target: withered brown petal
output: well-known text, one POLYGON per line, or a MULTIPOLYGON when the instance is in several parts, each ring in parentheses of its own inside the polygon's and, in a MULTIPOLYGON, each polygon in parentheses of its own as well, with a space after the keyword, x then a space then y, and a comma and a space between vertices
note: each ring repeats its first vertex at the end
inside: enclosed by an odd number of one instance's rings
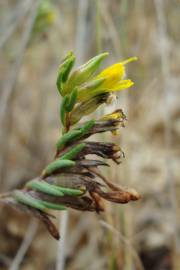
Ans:
POLYGON ((138 193, 135 194, 137 195, 131 193, 127 191, 119 191, 105 192, 99 189, 100 190, 96 190, 99 195, 105 199, 109 201, 111 201, 117 203, 122 203, 120 204, 128 203, 130 201, 134 201, 139 199, 140 198, 138 193))

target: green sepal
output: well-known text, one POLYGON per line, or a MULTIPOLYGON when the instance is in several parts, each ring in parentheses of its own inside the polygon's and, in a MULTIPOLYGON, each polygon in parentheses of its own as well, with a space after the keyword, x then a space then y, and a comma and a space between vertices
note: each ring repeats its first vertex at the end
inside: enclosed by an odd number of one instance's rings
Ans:
POLYGON ((58 170, 61 169, 74 166, 75 164, 75 162, 70 160, 64 160, 58 159, 54 161, 49 164, 44 170, 42 174, 44 176, 52 174, 58 170))
POLYGON ((29 182, 26 185, 27 188, 30 188, 44 193, 49 195, 58 196, 63 196, 64 194, 53 185, 46 183, 48 182, 36 180, 33 180, 29 182))
POLYGON ((69 151, 66 153, 61 157, 60 158, 61 160, 68 159, 74 159, 83 149, 86 145, 85 143, 80 143, 82 144, 79 144, 75 146, 69 151))
POLYGON ((68 132, 63 135, 57 142, 56 147, 57 145, 57 149, 58 151, 60 150, 67 144, 70 142, 74 141, 75 139, 79 138, 79 137, 81 134, 81 130, 72 130, 68 132))

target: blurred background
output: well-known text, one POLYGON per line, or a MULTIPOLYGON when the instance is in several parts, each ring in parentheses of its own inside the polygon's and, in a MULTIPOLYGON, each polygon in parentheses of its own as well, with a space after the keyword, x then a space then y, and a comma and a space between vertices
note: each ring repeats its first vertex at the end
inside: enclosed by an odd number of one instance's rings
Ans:
MULTIPOLYGON (((43 226, 10 208, 0 205, 0 269, 45 270, 107 270, 161 270, 180 269, 180 207, 180 161, 180 93, 179 89, 180 55, 179 44, 180 40, 179 25, 180 2, 176 0, 154 0, 150 1, 140 0, 36 0, 0 0, 0 189, 1 193, 22 186, 29 179, 35 177, 52 158, 55 151, 55 144, 59 136, 60 129, 59 114, 59 97, 55 86, 58 65, 68 51, 73 51, 77 57, 77 64, 81 64, 98 53, 107 51, 111 54, 106 61, 107 65, 132 56, 138 56, 138 61, 128 65, 127 75, 135 82, 135 86, 118 94, 119 98, 113 105, 100 108, 96 114, 108 113, 116 108, 122 108, 127 115, 128 121, 126 128, 122 130, 118 138, 108 134, 103 139, 117 140, 127 156, 121 165, 112 167, 106 173, 112 181, 137 189, 142 195, 142 200, 126 205, 117 205, 106 202, 106 212, 100 215, 70 210, 66 238, 63 245, 65 266, 59 265, 59 243, 51 238, 43 226)), ((57 214, 57 225, 59 219, 57 214)))

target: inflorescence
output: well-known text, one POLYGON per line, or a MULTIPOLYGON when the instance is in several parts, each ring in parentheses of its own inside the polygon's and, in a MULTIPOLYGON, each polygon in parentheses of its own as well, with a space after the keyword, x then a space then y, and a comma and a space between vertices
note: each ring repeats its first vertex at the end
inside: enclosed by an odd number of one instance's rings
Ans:
POLYGON ((62 62, 58 70, 57 83, 57 88, 62 98, 62 102, 60 108, 60 118, 63 126, 61 135, 56 144, 56 152, 54 160, 44 168, 40 176, 27 182, 22 190, 15 190, 1 197, 0 201, 4 203, 9 204, 38 218, 43 221, 49 231, 54 238, 59 239, 59 233, 55 226, 51 220, 52 216, 48 211, 49 209, 58 210, 66 210, 68 207, 82 211, 94 211, 98 213, 104 210, 103 199, 116 203, 126 203, 137 200, 141 197, 134 189, 123 188, 114 184, 101 173, 100 166, 109 166, 106 160, 111 159, 118 165, 124 156, 124 154, 119 145, 111 142, 100 142, 89 140, 92 135, 100 133, 109 132, 116 134, 120 127, 125 127, 126 117, 122 110, 118 109, 111 113, 103 116, 98 119, 92 119, 85 122, 81 121, 83 117, 88 115, 95 111, 99 106, 112 100, 112 95, 117 91, 128 88, 134 84, 130 79, 124 79, 125 73, 125 65, 129 62, 136 60, 135 56, 123 62, 114 64, 96 75, 95 74, 103 60, 108 56, 107 52, 96 56, 83 65, 71 72, 75 62, 75 57, 73 53, 69 53, 62 62), (104 159, 94 158, 94 155, 104 159))

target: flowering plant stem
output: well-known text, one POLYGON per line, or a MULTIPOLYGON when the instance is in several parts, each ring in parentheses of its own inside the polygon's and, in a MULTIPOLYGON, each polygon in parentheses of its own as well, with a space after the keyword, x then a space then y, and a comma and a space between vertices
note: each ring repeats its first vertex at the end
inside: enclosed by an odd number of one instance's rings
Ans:
POLYGON ((114 203, 126 203, 137 200, 141 197, 136 190, 118 186, 113 183, 102 174, 99 168, 102 166, 109 166, 106 160, 110 159, 117 164, 120 164, 125 155, 117 143, 108 142, 88 141, 89 137, 94 134, 107 132, 111 132, 115 135, 120 127, 125 127, 126 117, 122 110, 118 109, 112 113, 102 116, 98 119, 93 119, 83 122, 82 119, 98 109, 103 103, 108 104, 111 102, 115 92, 131 87, 134 83, 129 79, 124 79, 125 73, 125 65, 130 62, 137 59, 134 57, 122 62, 117 63, 107 68, 96 75, 95 74, 103 60, 107 57, 108 53, 103 53, 94 57, 84 64, 73 71, 72 70, 75 60, 75 56, 70 51, 59 66, 57 80, 56 84, 58 91, 62 98, 62 103, 60 107, 60 119, 63 127, 62 134, 58 140, 56 146, 56 152, 54 160, 47 165, 38 177, 27 182, 21 190, 14 190, 8 194, 0 197, 0 202, 10 205, 20 210, 39 218, 46 226, 51 235, 56 239, 60 239, 60 234, 52 221, 53 215, 48 211, 52 210, 61 211, 65 210, 69 207, 81 211, 92 211, 99 213, 104 210, 104 205, 103 200, 107 200, 114 203))

